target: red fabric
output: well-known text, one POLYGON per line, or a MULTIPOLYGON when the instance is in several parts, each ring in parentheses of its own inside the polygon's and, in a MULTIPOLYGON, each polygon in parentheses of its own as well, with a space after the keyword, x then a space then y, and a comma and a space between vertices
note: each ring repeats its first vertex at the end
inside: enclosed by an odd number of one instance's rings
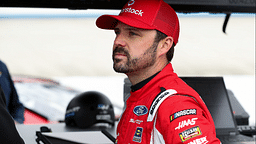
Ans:
POLYGON ((156 123, 156 129, 162 134, 164 139, 166 143, 171 144, 171 143, 176 144, 183 144, 181 143, 192 144, 220 144, 220 142, 216 137, 215 131, 215 127, 211 120, 211 118, 207 118, 207 114, 208 115, 206 111, 202 109, 194 99, 190 97, 183 96, 177 95, 179 96, 173 96, 165 100, 161 105, 158 111, 156 123), (172 115, 179 112, 184 112, 184 110, 196 110, 196 115, 193 114, 179 117, 170 122, 170 116, 174 116, 172 115), (195 133, 194 131, 190 134, 182 133, 187 130, 189 130, 187 132, 194 129, 194 128, 198 128, 195 133), (165 126, 163 126, 163 122, 165 122, 165 126), (183 135, 188 135, 187 138, 183 135), (171 109, 169 108, 172 107, 171 109))
POLYGON ((25 109, 24 116, 25 119, 24 124, 42 124, 49 123, 49 121, 45 118, 27 109, 25 109))
POLYGON ((198 94, 184 82, 173 72, 172 65, 169 64, 157 75, 153 79, 140 89, 134 92, 131 92, 131 96, 126 100, 126 108, 121 118, 117 128, 117 144, 135 144, 139 143, 144 144, 153 144, 154 142, 159 144, 163 143, 172 144, 183 144, 181 143, 190 144, 220 144, 220 141, 216 137, 214 122, 206 106, 198 94), (153 101, 162 99, 155 98, 161 91, 161 86, 167 90, 172 89, 175 93, 164 100, 159 107, 153 121, 147 121, 148 115, 152 112, 149 107, 154 106, 153 101), (140 111, 140 114, 135 114, 140 111))

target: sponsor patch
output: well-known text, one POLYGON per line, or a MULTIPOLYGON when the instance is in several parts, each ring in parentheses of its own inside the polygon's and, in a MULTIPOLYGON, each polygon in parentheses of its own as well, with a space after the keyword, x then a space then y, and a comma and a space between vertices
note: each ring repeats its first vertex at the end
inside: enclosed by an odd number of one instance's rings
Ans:
POLYGON ((176 93, 178 93, 174 90, 170 89, 163 91, 157 95, 151 105, 148 116, 147 121, 148 122, 154 121, 153 120, 155 115, 158 109, 163 101, 170 96, 171 96, 176 93))
POLYGON ((150 114, 152 115, 155 109, 159 102, 161 102, 162 99, 170 93, 171 92, 165 91, 162 93, 157 97, 156 98, 153 102, 151 107, 150 110, 150 114))
POLYGON ((143 128, 139 127, 137 127, 137 128, 134 135, 133 140, 133 141, 138 142, 139 142, 140 144, 142 137, 143 128))
POLYGON ((183 116, 190 115, 196 115, 197 114, 197 110, 195 109, 185 109, 187 110, 182 110, 171 115, 170 118, 170 122, 171 122, 176 119, 183 116))
POLYGON ((182 142, 184 142, 192 138, 202 134, 200 129, 199 126, 195 126, 197 127, 193 127, 184 131, 180 133, 179 134, 180 137, 182 142))
POLYGON ((139 116, 147 114, 148 110, 146 106, 142 105, 138 106, 136 106, 133 111, 137 116, 139 116))
POLYGON ((196 121, 198 118, 193 118, 191 119, 184 120, 178 123, 180 124, 175 128, 175 130, 180 129, 187 126, 192 125, 190 126, 195 125, 196 121))
POLYGON ((207 144, 208 142, 207 137, 206 139, 207 136, 204 137, 200 138, 199 138, 188 143, 189 144, 207 144))
POLYGON ((144 121, 142 120, 135 120, 131 118, 129 122, 134 123, 140 124, 144 121))

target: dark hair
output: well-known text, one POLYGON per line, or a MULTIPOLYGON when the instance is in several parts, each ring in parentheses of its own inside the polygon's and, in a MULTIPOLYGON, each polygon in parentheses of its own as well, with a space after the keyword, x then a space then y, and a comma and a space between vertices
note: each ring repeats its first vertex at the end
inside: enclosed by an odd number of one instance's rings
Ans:
MULTIPOLYGON (((163 39, 167 37, 167 35, 157 30, 156 29, 157 33, 155 39, 155 41, 153 41, 158 43, 163 39)), ((170 48, 166 55, 169 62, 172 60, 174 53, 174 49, 175 45, 174 42, 171 48, 170 48)))

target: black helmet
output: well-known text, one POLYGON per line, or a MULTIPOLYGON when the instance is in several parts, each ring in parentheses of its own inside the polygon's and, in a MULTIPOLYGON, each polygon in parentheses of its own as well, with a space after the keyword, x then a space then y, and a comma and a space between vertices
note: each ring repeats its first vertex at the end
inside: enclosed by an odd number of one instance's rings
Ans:
POLYGON ((65 121, 66 125, 71 126, 76 126, 81 128, 85 128, 90 127, 97 123, 107 123, 113 125, 115 121, 115 117, 113 108, 112 104, 108 98, 103 94, 99 92, 93 91, 89 91, 80 94, 73 98, 68 105, 66 111, 65 117, 65 121))

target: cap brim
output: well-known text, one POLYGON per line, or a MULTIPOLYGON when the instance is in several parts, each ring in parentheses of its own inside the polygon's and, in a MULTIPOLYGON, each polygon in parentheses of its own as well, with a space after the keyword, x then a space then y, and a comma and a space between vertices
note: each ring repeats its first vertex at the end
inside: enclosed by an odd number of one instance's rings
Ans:
POLYGON ((119 16, 113 15, 103 15, 99 17, 96 21, 96 22, 97 27, 104 29, 114 29, 118 21, 119 21, 123 23, 132 27, 144 29, 154 29, 156 28, 152 26, 148 26, 150 25, 144 23, 139 20, 125 16, 123 16, 117 15, 119 16))

